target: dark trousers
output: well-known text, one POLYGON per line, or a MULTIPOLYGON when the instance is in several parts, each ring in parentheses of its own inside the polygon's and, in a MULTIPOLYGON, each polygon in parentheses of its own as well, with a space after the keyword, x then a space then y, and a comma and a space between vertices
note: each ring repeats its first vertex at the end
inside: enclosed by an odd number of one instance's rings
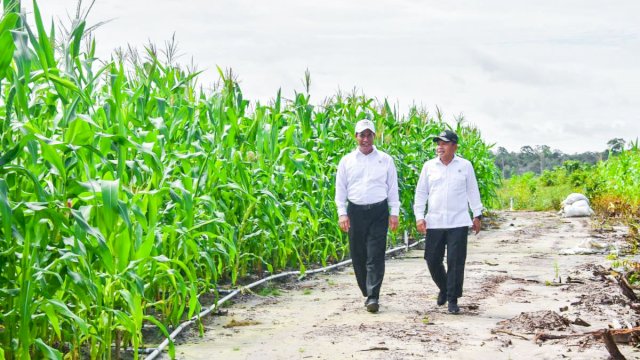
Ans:
POLYGON ((349 239, 351 258, 358 285, 363 295, 378 300, 385 270, 385 255, 389 216, 387 200, 371 205, 364 205, 348 204, 347 214, 350 220, 349 239))
POLYGON ((441 291, 447 293, 447 300, 452 301, 456 301, 458 297, 462 296, 465 263, 467 252, 467 248, 468 226, 448 229, 428 229, 426 236, 425 253, 424 257, 433 280, 441 291), (445 251, 445 246, 447 253, 447 270, 445 270, 443 263, 445 251))

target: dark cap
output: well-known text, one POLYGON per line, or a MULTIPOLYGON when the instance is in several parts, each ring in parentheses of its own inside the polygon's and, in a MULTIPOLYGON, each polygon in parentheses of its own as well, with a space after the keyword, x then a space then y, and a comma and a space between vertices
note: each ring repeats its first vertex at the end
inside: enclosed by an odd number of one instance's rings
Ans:
POLYGON ((456 133, 452 131, 448 130, 444 130, 438 135, 433 138, 433 141, 436 142, 440 140, 442 141, 449 142, 458 143, 458 137, 456 133))

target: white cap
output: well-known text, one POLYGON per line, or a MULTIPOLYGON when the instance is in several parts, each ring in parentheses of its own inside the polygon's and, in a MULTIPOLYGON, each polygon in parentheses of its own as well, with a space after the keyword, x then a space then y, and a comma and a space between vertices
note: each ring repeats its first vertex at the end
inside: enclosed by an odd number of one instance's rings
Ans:
POLYGON ((360 133, 367 129, 371 130, 374 134, 375 132, 375 127, 372 121, 368 119, 364 119, 357 122, 355 128, 355 134, 360 133))

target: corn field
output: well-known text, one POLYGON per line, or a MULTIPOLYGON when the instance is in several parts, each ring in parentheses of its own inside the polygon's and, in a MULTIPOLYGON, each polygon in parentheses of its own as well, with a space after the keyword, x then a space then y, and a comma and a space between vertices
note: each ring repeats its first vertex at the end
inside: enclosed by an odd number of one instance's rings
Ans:
POLYGON ((606 161, 598 164, 595 170, 595 178, 599 180, 594 184, 593 189, 594 196, 608 199, 629 207, 632 209, 640 210, 640 183, 640 148, 636 139, 636 142, 632 142, 629 149, 623 151, 619 154, 612 156, 606 161))
MULTIPOLYGON (((406 230, 413 233, 415 221, 411 213, 414 187, 423 162, 435 155, 429 136, 448 126, 437 112, 435 119, 415 108, 403 117, 391 106, 357 94, 337 94, 318 105, 311 105, 308 87, 286 100, 279 91, 268 105, 247 101, 231 72, 219 71, 220 79, 215 89, 207 92, 196 85, 198 74, 159 58, 159 52, 150 45, 141 57, 117 57, 102 62, 95 58, 96 43, 81 15, 66 32, 44 24, 36 2, 30 19, 17 11, 19 2, 6 0, 0 26, 0 327, 0 359, 80 358, 103 359, 118 358, 125 347, 138 359, 138 349, 150 345, 143 343, 142 326, 154 325, 162 334, 200 311, 200 295, 215 294, 220 285, 234 286, 250 276, 334 262, 349 256, 347 238, 339 230, 333 197, 335 171, 339 158, 356 147, 352 129, 357 120, 369 116, 378 128, 377 146, 394 156, 398 168, 402 206, 400 229, 392 241, 406 230)), ((455 129, 461 136, 460 154, 474 163, 485 205, 491 206, 499 179, 489 149, 478 131, 458 119, 455 129)))

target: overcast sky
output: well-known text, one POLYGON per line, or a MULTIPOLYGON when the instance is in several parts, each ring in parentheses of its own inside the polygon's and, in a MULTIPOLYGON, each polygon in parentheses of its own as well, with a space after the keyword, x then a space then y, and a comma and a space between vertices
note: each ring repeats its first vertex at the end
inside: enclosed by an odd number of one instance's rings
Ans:
MULTIPOLYGON (((271 0, 267 1, 225 0, 97 0, 89 18, 89 23, 113 19, 95 32, 100 57, 107 57, 113 49, 130 44, 140 48, 150 41, 161 45, 175 33, 183 64, 193 60, 204 73, 201 79, 210 82, 217 78, 216 66, 233 69, 238 76, 246 98, 265 102, 274 97, 279 87, 288 98, 296 90, 301 91, 305 68, 310 70, 312 103, 318 103, 340 90, 349 91, 355 88, 369 96, 398 103, 403 111, 413 103, 421 105, 433 113, 437 105, 451 124, 456 115, 463 114, 467 122, 478 127, 487 141, 515 152, 525 145, 546 145, 567 153, 604 150, 608 140, 618 137, 634 141, 640 134, 640 1, 545 0, 541 1, 326 0, 318 1, 271 0)), ((68 15, 75 14, 76 0, 46 0, 38 2, 44 17, 68 23, 68 15)))

